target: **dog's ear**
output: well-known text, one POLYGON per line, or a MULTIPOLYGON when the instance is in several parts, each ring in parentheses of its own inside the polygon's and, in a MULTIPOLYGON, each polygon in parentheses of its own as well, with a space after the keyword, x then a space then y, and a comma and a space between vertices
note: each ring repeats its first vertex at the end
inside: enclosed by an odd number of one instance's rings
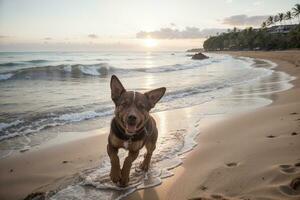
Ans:
POLYGON ((146 96, 149 102, 150 106, 150 108, 153 108, 155 105, 162 97, 165 93, 166 89, 165 87, 160 87, 162 88, 158 88, 145 93, 146 96))
POLYGON ((122 94, 126 91, 119 79, 116 77, 118 76, 112 75, 110 84, 111 90, 111 97, 115 104, 117 104, 117 102, 122 94))

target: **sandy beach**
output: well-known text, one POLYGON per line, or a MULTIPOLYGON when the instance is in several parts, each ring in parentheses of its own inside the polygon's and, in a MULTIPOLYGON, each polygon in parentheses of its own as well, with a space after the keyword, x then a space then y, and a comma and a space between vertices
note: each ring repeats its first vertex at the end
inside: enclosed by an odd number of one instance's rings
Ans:
POLYGON ((300 198, 300 188, 299 184, 300 172, 300 88, 299 90, 300 55, 300 51, 248 52, 221 52, 236 56, 243 56, 270 60, 278 64, 277 70, 281 70, 298 78, 291 83, 295 86, 287 91, 276 93, 273 97, 274 102, 268 106, 257 110, 253 112, 234 117, 202 128, 202 132, 198 138, 198 145, 194 151, 185 159, 183 165, 175 170, 175 175, 169 179, 165 180, 161 186, 132 194, 126 199, 196 199, 200 200, 221 199, 274 199, 279 200, 300 198))
MULTIPOLYGON (((236 115, 230 118, 222 119, 217 122, 203 121, 201 125, 201 133, 197 138, 198 145, 184 160, 183 164, 174 170, 174 176, 164 180, 160 186, 135 192, 130 195, 125 199, 203 199, 275 199, 300 199, 300 84, 299 78, 300 66, 300 51, 253 52, 221 52, 229 55, 266 59, 278 64, 277 70, 283 71, 297 78, 292 83, 294 87, 286 91, 277 93, 272 95, 273 104, 241 115, 236 115)), ((0 199, 22 199, 32 192, 39 192, 55 190, 58 185, 66 184, 69 178, 75 176, 82 171, 99 165, 100 157, 106 150, 107 134, 99 134, 96 130, 83 138, 71 140, 67 142, 51 142, 0 160, 0 199)), ((56 138, 56 141, 64 141, 64 138, 56 138)), ((73 133, 69 133, 71 139, 73 133)), ((168 124, 177 123, 174 121, 168 124)))

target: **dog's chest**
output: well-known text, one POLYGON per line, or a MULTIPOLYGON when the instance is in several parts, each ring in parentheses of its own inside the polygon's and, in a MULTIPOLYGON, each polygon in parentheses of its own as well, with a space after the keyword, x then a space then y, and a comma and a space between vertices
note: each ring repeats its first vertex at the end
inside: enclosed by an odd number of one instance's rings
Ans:
POLYGON ((131 141, 124 141, 122 145, 123 148, 127 150, 131 150, 134 151, 138 150, 142 148, 144 143, 143 141, 133 141, 135 142, 131 141))
POLYGON ((123 147, 127 150, 128 150, 129 142, 130 141, 126 141, 123 143, 123 147))

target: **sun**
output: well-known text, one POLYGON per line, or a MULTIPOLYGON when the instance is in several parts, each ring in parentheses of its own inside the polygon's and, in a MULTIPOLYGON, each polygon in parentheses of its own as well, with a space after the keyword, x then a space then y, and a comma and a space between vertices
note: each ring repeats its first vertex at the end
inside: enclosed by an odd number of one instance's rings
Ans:
POLYGON ((152 48, 158 45, 158 41, 157 40, 150 37, 149 37, 145 39, 144 40, 143 42, 145 47, 152 48))

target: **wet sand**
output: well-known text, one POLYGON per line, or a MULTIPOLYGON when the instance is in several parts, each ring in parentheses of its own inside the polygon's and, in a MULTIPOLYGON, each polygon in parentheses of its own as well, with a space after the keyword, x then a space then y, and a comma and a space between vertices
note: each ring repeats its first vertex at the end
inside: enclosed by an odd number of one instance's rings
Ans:
POLYGON ((300 66, 300 51, 277 51, 273 52, 221 52, 227 54, 257 58, 266 59, 270 60, 278 64, 277 70, 283 71, 298 78, 291 83, 295 85, 292 89, 272 95, 273 103, 268 106, 249 113, 233 117, 201 128, 202 132, 198 137, 198 145, 194 151, 190 153, 184 161, 183 165, 173 171, 176 175, 166 180, 159 187, 136 192, 130 195, 127 199, 179 199, 195 199, 202 200, 225 199, 274 199, 278 200, 293 199, 300 199, 300 128, 300 83, 299 78, 300 66))
POLYGON ((72 179, 78 177, 78 173, 83 170, 99 165, 100 157, 106 151, 107 135, 99 134, 96 132, 92 132, 89 136, 74 140, 69 140, 65 137, 74 137, 75 133, 66 133, 70 135, 62 138, 58 137, 55 142, 46 143, 42 146, 33 148, 27 151, 18 153, 0 161, 0 175, 1 179, 0 184, 0 199, 22 199, 32 192, 37 192, 53 190, 62 184, 68 184, 68 179, 72 179))

